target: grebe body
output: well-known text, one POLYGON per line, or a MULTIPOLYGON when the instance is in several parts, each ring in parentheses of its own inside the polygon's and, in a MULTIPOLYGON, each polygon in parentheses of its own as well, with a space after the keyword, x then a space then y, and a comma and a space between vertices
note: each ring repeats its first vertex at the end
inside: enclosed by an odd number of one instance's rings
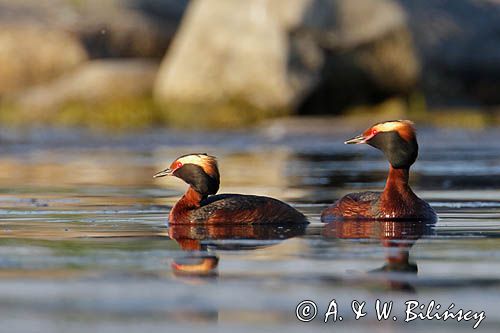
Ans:
POLYGON ((235 194, 224 194, 216 195, 219 188, 220 179, 216 158, 205 154, 188 154, 180 157, 173 162, 169 168, 156 174, 155 177, 172 176, 178 177, 190 185, 187 191, 172 209, 169 215, 169 223, 174 224, 184 224, 197 223, 218 224, 289 223, 308 223, 306 217, 288 204, 273 198, 262 196, 235 194))
POLYGON ((405 120, 399 120, 375 124, 360 135, 345 142, 347 144, 358 144, 365 143, 381 150, 389 161, 390 165, 389 174, 383 192, 370 192, 352 193, 343 197, 322 212, 321 221, 326 222, 342 219, 374 219, 381 220, 385 219, 396 220, 421 220, 429 222, 437 221, 437 215, 428 203, 418 197, 409 186, 409 168, 415 161, 418 155, 418 147, 415 130, 412 122, 405 120))

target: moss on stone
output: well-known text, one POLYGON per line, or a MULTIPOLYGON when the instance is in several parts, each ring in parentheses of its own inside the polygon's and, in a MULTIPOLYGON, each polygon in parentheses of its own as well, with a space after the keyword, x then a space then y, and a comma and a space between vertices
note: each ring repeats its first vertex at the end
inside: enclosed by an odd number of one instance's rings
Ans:
POLYGON ((13 104, 3 104, 0 108, 0 119, 1 123, 14 126, 25 127, 42 126, 67 127, 82 127, 94 129, 117 130, 141 129, 150 128, 154 126, 163 126, 161 114, 158 108, 150 97, 140 97, 142 98, 126 99, 94 103, 85 103, 80 101, 68 102, 54 110, 24 110, 13 104))
POLYGON ((0 122, 6 125, 23 127, 44 126, 67 127, 81 127, 99 130, 138 130, 156 127, 164 127, 168 126, 195 129, 204 128, 214 129, 218 128, 222 129, 239 128, 254 125, 262 120, 287 114, 284 109, 266 110, 257 108, 243 101, 234 99, 224 103, 209 104, 172 102, 161 107, 156 104, 151 97, 134 98, 92 103, 77 101, 65 103, 55 110, 25 110, 13 104, 3 103, 0 107, 0 122))
POLYGON ((51 121, 50 124, 62 127, 85 127, 95 129, 127 130, 132 129, 143 129, 155 126, 160 119, 158 109, 150 97, 149 98, 131 99, 120 100, 104 103, 91 104, 79 103, 68 103, 64 105, 51 121))
POLYGON ((353 107, 348 109, 344 112, 347 116, 360 117, 371 117, 374 115, 384 118, 389 119, 398 119, 404 117, 408 112, 408 108, 405 102, 402 98, 393 98, 385 101, 381 103, 374 105, 361 105, 353 107))
POLYGON ((396 119, 410 119, 421 125, 425 125, 448 128, 483 129, 489 127, 500 126, 500 114, 499 110, 490 110, 482 108, 459 108, 455 107, 443 108, 429 108, 424 95, 418 91, 410 95, 408 99, 398 98, 389 99, 381 103, 369 106, 365 105, 351 108, 345 111, 345 115, 350 118, 364 121, 368 118, 381 120, 396 119))
POLYGON ((162 114, 163 122, 171 126, 185 128, 219 128, 228 129, 238 127, 244 127, 257 124, 261 120, 287 115, 291 112, 283 108, 278 110, 278 108, 269 110, 259 108, 249 104, 242 99, 234 99, 223 102, 207 104, 199 103, 192 103, 172 101, 162 106, 162 114))
POLYGON ((474 109, 459 109, 454 108, 450 109, 433 110, 426 116, 416 116, 412 118, 416 121, 429 124, 443 128, 461 128, 481 130, 487 127, 500 125, 500 123, 496 122, 488 112, 481 111, 474 109))
MULTIPOLYGON (((210 104, 177 102, 173 101, 166 105, 158 106, 149 95, 141 97, 94 103, 75 102, 67 103, 54 110, 26 110, 12 103, 1 103, 0 108, 0 125, 7 126, 26 127, 49 126, 70 128, 75 127, 89 128, 93 130, 132 131, 138 131, 156 127, 173 127, 193 129, 229 129, 253 126, 266 119, 283 116, 290 114, 290 110, 282 109, 266 110, 258 108, 247 103, 243 100, 234 99, 223 103, 214 103, 210 104)), ((359 120, 388 119, 409 118, 420 124, 444 127, 456 127, 476 129, 500 125, 500 114, 499 110, 445 108, 428 110, 424 96, 419 93, 407 100, 400 98, 389 99, 384 102, 374 106, 359 106, 346 111, 345 115, 354 121, 359 120)))

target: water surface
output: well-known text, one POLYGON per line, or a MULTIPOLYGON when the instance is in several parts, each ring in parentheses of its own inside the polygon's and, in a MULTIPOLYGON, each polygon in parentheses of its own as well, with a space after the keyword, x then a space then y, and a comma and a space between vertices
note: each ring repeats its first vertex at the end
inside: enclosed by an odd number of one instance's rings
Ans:
POLYGON ((127 332, 160 330, 189 331, 196 330, 229 332, 264 330, 273 332, 314 330, 362 332, 411 329, 417 331, 469 331, 474 322, 422 321, 404 322, 404 301, 417 300, 426 304, 433 299, 445 308, 454 303, 456 309, 485 311, 486 317, 478 330, 497 332, 500 326, 500 150, 498 129, 479 132, 421 129, 419 133, 420 158, 412 170, 411 181, 416 193, 430 202, 441 218, 435 225, 396 222, 320 224, 320 211, 341 195, 353 191, 382 189, 388 167, 380 152, 368 147, 342 145, 343 140, 358 132, 360 128, 348 128, 332 133, 312 134, 271 129, 255 133, 204 133, 156 132, 140 135, 118 135, 107 138, 64 132, 4 133, 0 150, 0 317, 5 332, 71 332, 106 331, 127 332), (201 227, 167 228, 168 211, 187 187, 178 179, 152 179, 153 174, 165 167, 177 156, 192 152, 207 152, 219 157, 222 180, 221 191, 269 195, 288 201, 307 215, 312 223, 306 227, 201 227), (317 303, 319 314, 311 323, 301 323, 295 317, 296 304, 307 299, 317 303), (377 321, 373 313, 376 299, 393 302, 397 320, 377 321), (332 298, 338 303, 343 322, 323 323, 321 318, 332 298), (367 316, 356 321, 350 307, 352 300, 366 301, 367 316))

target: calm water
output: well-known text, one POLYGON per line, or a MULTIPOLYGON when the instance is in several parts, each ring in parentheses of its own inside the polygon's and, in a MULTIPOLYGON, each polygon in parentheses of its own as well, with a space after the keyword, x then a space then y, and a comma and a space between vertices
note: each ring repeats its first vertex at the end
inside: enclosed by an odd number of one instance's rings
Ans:
POLYGON ((361 130, 353 127, 331 134, 288 133, 279 126, 256 133, 183 134, 176 132, 151 133, 139 136, 92 137, 65 133, 3 133, 0 149, 0 318, 3 332, 130 332, 155 330, 185 332, 194 330, 231 332, 246 331, 297 332, 312 329, 325 331, 382 332, 409 329, 416 331, 470 331, 476 321, 415 321, 405 324, 404 301, 415 300, 427 304, 433 299, 445 309, 454 302, 456 309, 484 311, 486 316, 477 331, 499 332, 500 322, 500 131, 475 132, 437 131, 423 128, 419 133, 420 156, 411 176, 414 190, 437 210, 441 220, 435 225, 396 222, 321 224, 318 215, 326 205, 347 192, 383 188, 387 165, 379 152, 368 147, 342 145, 342 141, 361 130), (207 152, 218 156, 222 178, 222 191, 271 195, 288 201, 308 216, 312 224, 306 227, 166 228, 169 209, 187 187, 178 179, 153 180, 151 175, 167 166, 178 155, 191 152, 207 152), (295 316, 296 305, 303 300, 312 300, 317 304, 318 317, 310 323, 299 322, 295 316), (394 302, 392 316, 386 321, 377 321, 374 308, 376 299, 394 302), (336 300, 342 321, 323 323, 323 316, 332 298, 336 300), (353 300, 366 301, 367 316, 356 321, 350 305, 353 300))

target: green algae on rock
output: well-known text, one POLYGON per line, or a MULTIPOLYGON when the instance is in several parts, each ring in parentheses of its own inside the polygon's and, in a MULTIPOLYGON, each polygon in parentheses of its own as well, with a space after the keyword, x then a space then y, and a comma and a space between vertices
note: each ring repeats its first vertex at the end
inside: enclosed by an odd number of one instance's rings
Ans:
POLYGON ((283 116, 290 114, 291 110, 281 109, 261 109, 249 103, 242 99, 231 99, 224 102, 206 103, 194 103, 171 101, 162 105, 161 110, 162 123, 175 127, 188 128, 194 129, 198 128, 223 128, 228 129, 238 127, 247 127, 258 123, 263 120, 275 117, 283 116))
POLYGON ((164 126, 160 112, 150 97, 142 97, 138 98, 124 98, 119 100, 93 103, 73 102, 68 102, 54 110, 50 112, 32 112, 28 109, 23 109, 11 104, 3 104, 0 108, 0 121, 5 125, 21 127, 47 126, 51 127, 80 127, 93 129, 114 130, 137 130, 149 128, 156 126, 164 126))

